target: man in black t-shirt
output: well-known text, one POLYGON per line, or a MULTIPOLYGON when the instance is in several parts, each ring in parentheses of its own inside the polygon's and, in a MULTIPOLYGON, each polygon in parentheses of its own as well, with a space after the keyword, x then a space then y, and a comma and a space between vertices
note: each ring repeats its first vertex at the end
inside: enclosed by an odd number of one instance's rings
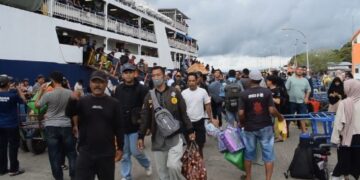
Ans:
POLYGON ((274 138, 273 125, 271 115, 279 118, 279 122, 283 120, 283 118, 279 112, 276 109, 273 102, 272 95, 271 91, 269 89, 260 87, 260 83, 262 80, 262 76, 259 70, 251 70, 249 77, 250 81, 249 88, 241 93, 240 97, 239 106, 240 124, 243 129, 244 127, 245 161, 246 179, 249 180, 251 179, 251 164, 256 158, 256 142, 260 143, 262 148, 263 160, 265 162, 266 176, 266 180, 270 180, 272 175, 273 169, 273 161, 275 160, 274 151, 274 138))
POLYGON ((115 165, 114 161, 115 155, 115 136, 117 143, 117 149, 121 157, 123 146, 123 129, 118 107, 118 101, 114 98, 105 95, 105 90, 108 82, 107 77, 103 72, 97 71, 91 74, 90 82, 90 86, 92 94, 81 98, 76 105, 75 111, 69 113, 77 120, 74 123, 74 131, 77 131, 77 126, 79 130, 79 141, 78 148, 79 154, 76 166, 76 180, 90 180, 95 179, 95 174, 99 180, 113 180, 114 178, 115 165))
POLYGON ((131 173, 132 167, 131 156, 133 156, 145 170, 147 175, 149 176, 152 174, 152 170, 149 159, 143 152, 137 149, 137 145, 138 133, 140 121, 140 114, 143 104, 144 99, 148 92, 148 90, 145 86, 140 84, 135 78, 135 74, 136 66, 129 63, 123 65, 121 76, 122 74, 123 83, 117 86, 113 97, 119 101, 119 110, 121 118, 123 122, 124 128, 124 150, 123 148, 124 155, 121 161, 121 167, 120 172, 123 179, 132 179, 131 173))

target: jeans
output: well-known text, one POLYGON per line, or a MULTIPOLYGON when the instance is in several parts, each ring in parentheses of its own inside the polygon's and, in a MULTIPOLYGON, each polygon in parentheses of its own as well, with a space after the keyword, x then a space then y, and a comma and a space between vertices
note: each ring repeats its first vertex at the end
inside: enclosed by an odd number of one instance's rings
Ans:
POLYGON ((131 155, 135 157, 141 166, 147 169, 150 167, 150 162, 146 155, 143 152, 139 151, 137 147, 138 133, 132 133, 130 134, 124 134, 124 142, 123 153, 123 157, 121 161, 121 173, 122 177, 127 179, 131 179, 131 170, 132 168, 131 155))
POLYGON ((213 98, 212 100, 212 104, 211 102, 212 108, 213 118, 215 118, 219 120, 219 125, 221 128, 222 124, 222 110, 223 110, 222 106, 222 102, 218 103, 213 102, 213 98))
POLYGON ((183 155, 184 148, 183 147, 183 141, 181 137, 179 136, 180 140, 179 140, 178 144, 171 148, 167 151, 153 151, 155 159, 156 167, 158 175, 160 180, 181 180, 186 179, 182 176, 181 171, 181 165, 182 167, 181 159, 183 155))
POLYGON ((274 145, 274 135, 273 128, 272 126, 268 126, 266 127, 261 129, 257 131, 246 131, 244 132, 245 138, 244 136, 245 154, 245 160, 253 161, 256 159, 257 143, 259 142, 262 148, 262 158, 265 163, 272 162, 275 160, 274 145))
POLYGON ((19 144, 20 139, 19 128, 15 127, 17 128, 0 128, 0 174, 4 174, 7 173, 8 169, 8 158, 9 156, 10 166, 9 172, 15 172, 19 170, 18 152, 19 144), (9 148, 9 154, 7 151, 9 148))
POLYGON ((71 127, 53 127, 49 126, 45 128, 45 130, 47 139, 48 151, 49 159, 53 176, 56 180, 62 180, 63 178, 63 171, 61 167, 62 151, 64 148, 64 152, 67 157, 68 157, 69 167, 69 174, 71 178, 75 177, 75 167, 77 154, 75 148, 75 143, 71 127))
POLYGON ((226 119, 227 123, 231 125, 232 126, 234 126, 234 124, 237 120, 238 122, 238 116, 237 112, 231 112, 227 110, 225 110, 226 112, 226 119))
POLYGON ((114 180, 115 167, 114 156, 96 156, 84 151, 81 151, 77 159, 76 170, 76 180, 95 180, 95 175, 97 176, 98 180, 114 180))

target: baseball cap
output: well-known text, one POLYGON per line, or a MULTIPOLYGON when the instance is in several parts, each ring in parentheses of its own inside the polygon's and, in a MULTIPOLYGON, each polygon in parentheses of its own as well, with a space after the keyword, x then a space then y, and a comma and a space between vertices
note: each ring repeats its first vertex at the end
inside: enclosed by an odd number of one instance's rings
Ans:
POLYGON ((127 70, 135 71, 136 69, 136 68, 133 64, 127 63, 123 65, 121 71, 122 73, 127 70))
POLYGON ((262 75, 260 71, 258 70, 251 70, 249 76, 250 79, 255 81, 259 81, 262 80, 262 75))
POLYGON ((95 79, 99 79, 103 81, 107 82, 107 76, 104 72, 100 71, 95 71, 91 74, 90 81, 91 81, 95 79))
POLYGON ((12 77, 5 75, 7 74, 4 74, 0 75, 0 87, 5 87, 12 79, 12 77))

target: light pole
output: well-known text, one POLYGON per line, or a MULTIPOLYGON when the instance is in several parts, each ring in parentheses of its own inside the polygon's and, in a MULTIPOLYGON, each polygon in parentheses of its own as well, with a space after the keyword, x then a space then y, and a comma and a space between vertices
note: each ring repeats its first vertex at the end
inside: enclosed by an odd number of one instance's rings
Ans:
POLYGON ((300 34, 304 37, 304 42, 306 46, 306 56, 307 72, 307 76, 311 75, 310 74, 309 60, 308 49, 308 44, 306 35, 301 31, 297 29, 293 28, 284 28, 281 30, 286 31, 294 31, 300 34))

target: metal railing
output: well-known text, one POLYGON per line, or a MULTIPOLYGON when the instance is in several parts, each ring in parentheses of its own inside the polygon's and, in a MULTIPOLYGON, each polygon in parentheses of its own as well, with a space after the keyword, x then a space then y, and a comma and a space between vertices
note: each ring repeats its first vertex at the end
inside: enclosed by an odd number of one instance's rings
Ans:
POLYGON ((196 48, 192 46, 190 46, 190 52, 195 53, 197 52, 197 48, 196 48))
POLYGON ((171 47, 182 50, 189 52, 196 53, 197 51, 197 49, 195 47, 188 45, 185 43, 178 41, 177 41, 173 39, 168 39, 168 40, 170 47, 171 47))
POLYGON ((173 26, 178 29, 186 33, 188 33, 188 27, 185 25, 179 22, 175 21, 174 20, 174 25, 173 26))
POLYGON ((68 20, 71 20, 91 25, 92 26, 103 28, 105 24, 105 20, 104 16, 98 15, 94 13, 80 9, 68 4, 65 4, 55 1, 54 0, 52 10, 53 8, 53 14, 54 16, 58 16, 68 20))
MULTIPOLYGON (((137 27, 131 26, 123 22, 120 22, 114 19, 110 18, 105 18, 104 16, 81 9, 68 4, 64 4, 53 0, 52 9, 52 15, 56 17, 64 18, 64 19, 78 22, 105 29, 105 20, 107 20, 107 30, 133 37, 153 42, 157 42, 155 33, 147 31, 137 27)), ((49 8, 51 5, 51 1, 45 1, 45 2, 49 8)), ((50 14, 50 12, 47 13, 50 14)))

